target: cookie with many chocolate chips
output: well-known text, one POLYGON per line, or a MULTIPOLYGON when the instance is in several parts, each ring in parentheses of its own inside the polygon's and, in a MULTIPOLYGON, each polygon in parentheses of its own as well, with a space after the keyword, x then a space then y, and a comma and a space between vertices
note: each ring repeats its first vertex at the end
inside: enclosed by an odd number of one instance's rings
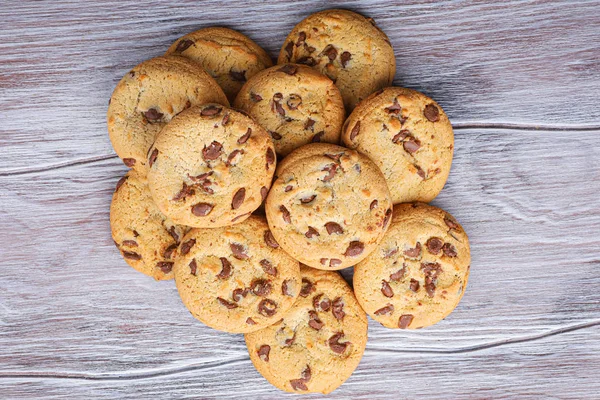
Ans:
POLYGON ((264 218, 252 216, 244 222, 230 226, 213 229, 193 229, 183 238, 179 251, 179 255, 174 268, 176 285, 184 305, 189 309, 193 316, 212 328, 227 332, 242 333, 256 331, 281 319, 299 295, 301 290, 301 281, 299 264, 282 250, 272 236, 264 218))
POLYGON ((394 204, 415 201, 429 202, 437 196, 444 186, 450 172, 453 155, 454 139, 452 127, 446 114, 436 102, 423 94, 414 90, 396 87, 391 87, 373 94, 358 105, 346 121, 342 135, 343 143, 348 147, 356 150, 368 156, 379 166, 386 178, 394 204))
POLYGON ((296 393, 330 393, 346 381, 357 367, 364 352, 367 340, 367 320, 366 315, 357 302, 351 289, 338 272, 317 270, 301 265, 302 285, 299 298, 279 322, 258 331, 244 335, 251 360, 258 371, 274 386, 284 391, 296 393))
POLYGON ((278 63, 281 64, 289 62, 308 65, 316 69, 333 80, 341 92, 346 109, 349 113, 360 101, 376 91, 391 84, 395 74, 396 64, 393 49, 386 35, 374 23, 372 19, 368 19, 359 14, 345 10, 331 9, 312 14, 295 26, 286 39, 279 54, 278 63))
POLYGON ((146 180, 140 173, 132 170, 118 181, 112 200, 110 211, 110 220, 112 237, 122 256, 129 265, 141 272, 158 280, 173 279, 172 269, 180 240, 186 232, 187 228, 175 224, 163 214, 159 210, 153 202, 146 180))
POLYGON ((392 203, 384 177, 373 162, 360 153, 330 144, 312 144, 300 148, 290 154, 284 168, 279 171, 267 198, 265 209, 268 222, 275 238, 285 251, 304 264, 320 269, 335 270, 351 266, 363 259, 376 247, 388 227, 392 211, 392 203))
POLYGON ((345 114, 342 98, 338 89, 331 80, 308 66, 293 64, 285 64, 270 68, 259 73, 249 80, 242 88, 235 101, 234 106, 247 112, 269 132, 274 142, 277 154, 285 156, 295 149, 311 142, 321 142, 338 143, 345 114))
POLYGON ((147 153, 157 134, 173 117, 183 110, 191 106, 207 103, 229 104, 225 95, 215 80, 204 71, 201 66, 182 57, 171 56, 167 57, 157 57, 143 62, 127 73, 116 86, 109 103, 107 118, 109 137, 117 154, 127 166, 145 174, 147 170, 147 153))
POLYGON ((172 120, 159 134, 148 155, 148 181, 153 198, 161 211, 178 223, 192 227, 209 228, 224 226, 242 222, 261 204, 270 186, 276 165, 276 160, 273 143, 265 130, 253 120, 240 112, 217 104, 208 104, 186 110, 172 120))
POLYGON ((272 62, 270 56, 258 45, 248 37, 234 30, 221 27, 209 27, 185 35, 172 44, 165 55, 180 55, 200 64, 219 84, 232 103, 244 83, 260 71, 271 66, 272 62))
POLYGON ((438 208, 421 203, 407 203, 394 206, 393 216, 390 228, 375 251, 364 260, 356 265, 353 278, 355 294, 362 307, 372 318, 388 328, 416 329, 432 325, 447 317, 458 304, 464 293, 468 280, 470 265, 470 249, 467 235, 459 223, 448 213, 438 208))

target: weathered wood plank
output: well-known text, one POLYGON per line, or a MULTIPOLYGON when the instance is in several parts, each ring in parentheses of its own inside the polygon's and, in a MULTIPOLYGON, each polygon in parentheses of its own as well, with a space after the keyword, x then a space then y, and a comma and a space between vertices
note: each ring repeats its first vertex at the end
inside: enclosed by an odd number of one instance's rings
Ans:
POLYGON ((93 2, 55 1, 40 6, 38 2, 11 0, 4 2, 0 12, 1 27, 0 36, 0 147, 4 148, 0 161, 0 173, 83 160, 113 154, 106 132, 105 119, 106 103, 118 79, 131 67, 147 58, 162 54, 171 42, 184 33, 208 25, 226 25, 248 34, 275 56, 287 34, 295 23, 310 13, 328 7, 346 7, 373 17, 390 37, 395 48, 398 65, 396 83, 422 90, 440 102, 456 125, 507 123, 530 126, 600 126, 597 110, 597 94, 600 90, 600 41, 598 26, 599 1, 542 1, 530 2, 442 1, 436 2, 412 0, 403 3, 368 1, 306 1, 293 3, 250 0, 243 4, 202 1, 171 2, 154 0, 141 4, 135 1, 107 0, 93 2))

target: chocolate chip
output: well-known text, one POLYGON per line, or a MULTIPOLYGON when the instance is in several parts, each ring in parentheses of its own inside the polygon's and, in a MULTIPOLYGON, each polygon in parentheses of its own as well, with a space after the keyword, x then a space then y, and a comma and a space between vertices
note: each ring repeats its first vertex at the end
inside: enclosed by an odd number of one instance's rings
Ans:
POLYGON ((249 213, 242 214, 237 216, 231 220, 231 222, 235 222, 243 218, 250 216, 253 213, 251 212, 247 212, 249 213))
POLYGON ((234 303, 228 301, 220 297, 217 297, 217 299, 221 305, 225 306, 228 309, 234 309, 238 307, 238 305, 234 303))
POLYGON ((279 248, 279 245, 275 239, 272 234, 268 229, 264 234, 264 240, 267 245, 272 248, 279 248))
POLYGON ((362 242, 358 241, 352 241, 348 246, 344 254, 347 257, 354 257, 359 255, 363 252, 364 248, 364 244, 362 242))
POLYGON ((265 259, 260 260, 260 264, 265 272, 266 273, 269 275, 274 276, 278 275, 277 274, 277 268, 273 266, 271 262, 265 259))
POLYGON ((385 251, 383 257, 385 258, 389 258, 398 253, 398 248, 394 248, 385 251))
POLYGON ((282 135, 274 131, 268 131, 271 136, 274 140, 280 140, 282 139, 282 135))
POLYGON ((311 143, 317 143, 321 142, 321 140, 325 133, 324 131, 321 131, 312 136, 311 143))
POLYGON ((424 115, 428 120, 432 122, 436 122, 439 121, 439 111, 437 107, 433 104, 429 104, 425 107, 424 111, 424 115))
POLYGON ((221 122, 222 127, 223 126, 226 126, 229 122, 230 118, 230 114, 229 113, 225 113, 221 122))
POLYGON ((246 142, 249 138, 251 136, 252 130, 251 128, 248 128, 247 132, 237 140, 238 145, 239 144, 243 144, 246 143, 246 142))
POLYGON ((298 38, 296 42, 296 46, 300 46, 300 45, 304 44, 304 43, 306 39, 306 34, 305 32, 301 32, 298 34, 298 38))
POLYGON ((449 257, 456 257, 457 255, 457 251, 455 247, 450 243, 445 243, 442 248, 444 254, 449 257))
POLYGON ((305 234, 306 237, 310 239, 316 236, 320 236, 319 232, 314 228, 309 226, 307 231, 305 234))
POLYGON ((249 258, 249 257, 244 246, 242 244, 236 243, 230 243, 230 247, 231 251, 232 252, 234 257, 240 260, 250 259, 249 258))
POLYGON ((350 141, 354 141, 355 137, 359 134, 360 130, 360 121, 358 121, 354 126, 349 135, 350 141))
POLYGON ((345 352, 350 342, 348 342, 340 343, 339 340, 344 336, 344 332, 340 332, 336 333, 328 339, 328 343, 331 349, 334 353, 341 354, 345 352))
POLYGON ((343 228, 338 223, 332 222, 327 222, 325 225, 327 231, 329 235, 336 234, 343 234, 344 232, 343 228))
POLYGON ((404 267, 400 269, 394 273, 393 272, 390 276, 390 280, 393 281, 401 281, 404 277, 406 273, 407 269, 405 265, 402 266, 404 267))
POLYGON ((132 240, 124 240, 122 243, 122 245, 130 247, 138 247, 138 243, 136 241, 132 240))
POLYGON ((136 160, 133 158, 124 158, 122 161, 126 166, 131 168, 132 167, 136 164, 136 160))
POLYGON ((202 154, 205 161, 208 161, 218 159, 222 152, 222 144, 216 141, 213 141, 209 146, 205 146, 203 150, 202 149, 202 154))
POLYGON ((195 259, 191 259, 193 260, 189 263, 190 271, 191 275, 192 275, 196 276, 197 268, 197 264, 195 259))
POLYGON ((399 317, 398 326, 400 329, 406 329, 411 323, 414 317, 413 315, 409 314, 405 314, 399 317))
POLYGON ((312 196, 305 197, 300 199, 301 203, 303 204, 307 204, 313 201, 316 197, 316 195, 310 195, 312 196))
POLYGON ((152 152, 149 158, 149 167, 152 167, 156 160, 159 152, 158 149, 155 148, 152 152))
POLYGON ((166 258, 171 258, 174 252, 177 248, 178 247, 177 244, 174 243, 166 248, 163 254, 163 257, 166 258))
POLYGON ((390 107, 385 108, 385 111, 390 114, 398 114, 400 113, 402 109, 400 104, 399 103, 397 98, 394 98, 393 103, 390 107))
POLYGON ((222 257, 220 259, 222 265, 222 269, 218 275, 216 276, 221 279, 225 279, 229 278, 232 274, 232 265, 226 258, 222 257))
POLYGON ((427 262, 425 263, 421 263, 421 269, 425 275, 425 283, 424 287, 429 297, 433 297, 435 293, 436 285, 438 276, 442 271, 441 265, 438 263, 427 262))
POLYGON ((150 108, 145 112, 143 113, 147 121, 151 123, 158 122, 163 118, 164 114, 159 112, 158 110, 154 108, 150 108))
POLYGON ((293 336, 291 338, 285 339, 284 343, 286 348, 292 346, 295 341, 296 337, 296 332, 294 332, 293 336))
POLYGON ((458 229, 459 227, 458 223, 454 220, 454 218, 449 215, 447 215, 444 217, 444 221, 447 226, 451 229, 458 229))
POLYGON ((309 314, 309 318, 308 325, 312 328, 318 331, 319 330, 324 326, 323 322, 318 318, 318 313, 312 310, 307 311, 309 314))
POLYGON ((294 65, 291 64, 287 64, 277 70, 280 72, 283 72, 289 75, 295 75, 297 71, 297 67, 294 65))
POLYGON ((328 259, 326 258, 322 258, 321 257, 320 262, 322 265, 326 265, 326 263, 328 259))
POLYGON ((326 297, 323 298, 324 294, 319 294, 313 298, 313 306, 317 312, 325 312, 329 310, 331 306, 331 301, 326 297))
POLYGON ((212 116, 217 115, 222 112, 222 107, 221 107, 214 105, 208 105, 201 110, 200 114, 203 116, 212 116))
POLYGON ((344 305, 343 301, 341 297, 338 297, 333 301, 332 306, 332 313, 337 320, 343 320, 345 313, 343 310, 344 305))
POLYGON ((196 243, 196 239, 190 239, 182 244, 181 247, 181 255, 187 255, 191 249, 195 244, 196 243))
POLYGON ((303 380, 295 379, 294 380, 290 380, 290 383, 293 389, 297 391, 300 390, 307 391, 308 389, 304 381, 303 380))
POLYGON ((378 206, 378 202, 377 200, 373 200, 370 205, 370 210, 372 210, 378 206))
POLYGON ((413 292, 417 292, 419 290, 420 286, 420 285, 419 281, 415 280, 416 279, 411 279, 409 287, 413 292))
POLYGON ((287 296, 290 297, 294 297, 289 279, 287 280, 285 280, 282 284, 282 294, 287 296))
POLYGON ((268 190, 264 185, 260 190, 261 197, 261 201, 264 202, 268 194, 268 190))
POLYGON ((340 55, 341 63, 342 67, 344 68, 347 66, 348 62, 352 57, 351 53, 347 52, 349 51, 345 51, 340 55))
POLYGON ((375 315, 379 315, 379 316, 388 314, 392 314, 394 311, 394 307, 392 304, 388 304, 388 305, 379 309, 374 312, 375 315))
POLYGON ((304 130, 313 130, 313 127, 316 121, 310 118, 305 122, 304 126, 304 130))
POLYGON ((263 98, 259 95, 251 92, 250 94, 250 98, 255 102, 258 102, 262 100, 263 98))
POLYGON ((139 233, 135 230, 133 230, 133 234, 135 238, 136 236, 136 239, 139 235, 139 233))
POLYGON ((394 293, 391 287, 387 281, 383 280, 382 281, 382 286, 381 291, 385 297, 393 297, 394 293))
POLYGON ((271 317, 275 314, 277 309, 277 305, 273 300, 269 299, 262 299, 258 306, 258 312, 262 315, 267 317, 271 317))
POLYGON ((408 257, 414 258, 418 258, 420 256, 421 252, 421 247, 422 249, 420 242, 417 242, 415 247, 404 251, 404 255, 405 255, 408 257))
POLYGON ((156 265, 156 267, 160 269, 162 272, 166 274, 171 272, 173 267, 174 262, 166 262, 162 261, 164 262, 158 262, 156 265))
POLYGON ((268 345, 261 345, 258 351, 257 352, 258 356, 262 361, 267 362, 269 361, 270 346, 268 345))
POLYGON ((269 169, 269 165, 273 164, 275 160, 275 156, 273 151, 272 148, 269 147, 266 152, 266 164, 267 170, 269 169))
POLYGON ((171 226, 171 227, 168 231, 168 232, 173 238, 178 245, 179 242, 179 235, 177 234, 175 226, 171 226))
POLYGON ((184 39, 180 40, 175 50, 176 53, 180 53, 184 51, 190 47, 190 46, 195 43, 191 40, 187 39, 184 39))
POLYGON ((427 250, 431 253, 435 255, 439 254, 444 244, 442 240, 436 237, 432 237, 427 240, 426 244, 427 250))
POLYGON ((193 206, 192 205, 191 212, 196 216, 205 216, 209 214, 213 210, 214 206, 208 203, 199 203, 193 206))
POLYGON ((302 278, 302 285, 300 293, 300 296, 306 298, 312 292, 316 290, 312 282, 306 278, 302 278))
POLYGON ((335 176, 338 166, 337 164, 330 164, 326 166, 321 170, 329 173, 322 179, 324 183, 325 182, 329 182, 335 176))
POLYGON ((246 192, 245 188, 239 188, 241 189, 237 190, 233 197, 231 205, 232 209, 238 209, 243 203, 245 198, 245 194, 246 192))
POLYGON ((257 280, 252 281, 250 288, 252 292, 253 293, 257 296, 264 297, 270 294, 272 290, 272 285, 270 281, 261 279, 257 279, 257 280))
POLYGON ((333 160, 337 163, 340 163, 341 157, 342 157, 344 153, 339 153, 337 154, 324 154, 324 156, 333 160))
POLYGON ((249 291, 249 289, 245 288, 244 289, 240 288, 237 288, 233 290, 232 294, 232 298, 235 302, 239 302, 244 298, 246 297, 249 291))
POLYGON ((226 165, 230 166, 232 165, 232 161, 236 158, 238 154, 244 154, 244 151, 239 149, 235 149, 237 150, 232 151, 227 158, 226 165))
POLYGON ((125 259, 136 260, 141 260, 142 258, 143 257, 139 254, 134 252, 124 251, 122 252, 123 256, 125 259))
POLYGON ((340 259, 332 258, 329 262, 329 266, 332 268, 334 268, 342 264, 342 261, 340 259))
POLYGON ((253 319, 249 317, 248 319, 247 317, 246 324, 251 325, 256 325, 256 323, 253 319))
POLYGON ((403 145, 404 150, 411 154, 412 154, 417 151, 420 147, 421 143, 419 140, 415 139, 411 139, 404 142, 403 145))
POLYGON ((417 174, 424 180, 426 179, 426 175, 424 170, 419 166, 415 166, 416 170, 417 170, 417 174))
POLYGON ((402 130, 392 138, 392 142, 395 144, 397 144, 403 142, 406 138, 410 136, 410 131, 406 130, 402 130))
POLYGON ((115 190, 115 192, 119 190, 119 189, 125 182, 128 178, 128 176, 122 176, 124 177, 120 178, 116 185, 115 190))
POLYGON ((308 65, 306 66, 311 66, 311 67, 317 64, 314 58, 309 56, 304 56, 299 58, 295 61, 299 64, 308 65))
POLYGON ((290 43, 289 41, 285 47, 285 52, 286 50, 288 60, 291 59, 293 50, 294 44, 291 40, 290 43))
POLYGON ((338 53, 334 46, 330 44, 331 45, 327 45, 320 55, 326 55, 329 59, 331 61, 335 60, 336 56, 337 58, 337 53, 338 53))
POLYGON ((229 74, 232 79, 232 80, 240 82, 246 82, 247 79, 245 75, 246 73, 246 71, 242 71, 240 72, 231 70, 230 69, 229 74))
POLYGON ((194 190, 193 186, 187 185, 184 181, 182 187, 182 188, 172 199, 173 201, 177 201, 184 200, 189 196, 191 196, 195 194, 195 190, 194 190))
POLYGON ((296 94, 290 94, 290 95, 286 103, 289 109, 292 110, 296 110, 302 103, 302 97, 296 94))
POLYGON ((285 222, 289 224, 290 222, 291 224, 291 218, 289 210, 284 206, 282 205, 280 205, 279 209, 282 213, 282 217, 284 221, 285 222))

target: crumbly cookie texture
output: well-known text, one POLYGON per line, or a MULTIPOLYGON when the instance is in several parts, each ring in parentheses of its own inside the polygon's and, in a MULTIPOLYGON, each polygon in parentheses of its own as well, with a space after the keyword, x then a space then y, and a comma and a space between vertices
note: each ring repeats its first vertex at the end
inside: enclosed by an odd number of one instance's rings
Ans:
POLYGON ((391 198, 383 175, 372 161, 357 152, 330 144, 312 144, 298 149, 289 156, 292 160, 281 170, 268 195, 265 207, 267 219, 273 234, 284 250, 301 262, 312 267, 327 270, 336 270, 351 266, 363 259, 375 249, 388 227, 392 212, 391 198))
POLYGON ((277 154, 285 156, 298 147, 313 142, 339 143, 341 130, 344 121, 345 113, 342 97, 338 89, 331 80, 308 66, 293 64, 285 64, 273 67, 258 73, 243 86, 234 103, 234 107, 246 111, 269 132, 274 142, 277 154))
POLYGON ((266 196, 276 167, 276 158, 273 143, 267 132, 252 119, 238 111, 216 104, 208 104, 186 110, 173 119, 158 135, 148 154, 148 181, 153 198, 161 211, 175 222, 192 227, 211 228, 242 222, 258 207, 266 196))
POLYGON ((272 66, 272 61, 269 55, 257 44, 246 36, 234 30, 221 27, 208 27, 185 35, 172 44, 165 55, 180 55, 200 64, 219 84, 227 96, 230 102, 234 100, 242 85, 261 70, 272 66))
POLYGON ((356 107, 345 123, 342 136, 343 143, 348 147, 356 150, 366 155, 376 163, 386 178, 394 204, 416 201, 429 202, 437 196, 444 186, 450 172, 453 155, 454 139, 452 127, 446 114, 437 103, 425 95, 414 90, 396 87, 389 87, 373 94, 356 107))
POLYGON ((367 320, 366 315, 357 302, 351 289, 337 272, 316 270, 302 265, 302 288, 298 300, 280 321, 262 330, 245 335, 249 355, 255 367, 271 384, 284 391, 296 393, 330 393, 346 381, 357 367, 364 352, 367 340, 367 320))
POLYGON ((353 280, 355 293, 361 306, 372 318, 388 328, 416 329, 432 325, 440 321, 450 314, 458 304, 464 293, 468 280, 470 265, 470 252, 468 238, 462 226, 449 214, 443 210, 423 203, 407 203, 394 206, 393 218, 390 228, 376 250, 364 260, 356 265, 353 280))
POLYGON ((179 242, 187 231, 186 227, 175 224, 158 210, 152 199, 145 177, 136 171, 132 170, 118 181, 112 200, 110 211, 110 220, 112 237, 116 246, 127 263, 137 270, 158 280, 164 280, 173 279, 172 269, 177 255, 179 242))
POLYGON ((107 115, 109 137, 117 154, 127 166, 145 174, 147 170, 147 153, 157 134, 174 116, 190 106, 208 103, 217 103, 229 106, 227 98, 215 80, 208 75, 198 64, 179 56, 158 57, 142 62, 125 75, 117 85, 110 100, 107 115))
POLYGON ((387 36, 377 27, 372 19, 368 19, 359 14, 345 10, 331 9, 312 14, 295 26, 286 39, 279 54, 278 63, 281 64, 289 62, 308 65, 316 69, 333 80, 341 92, 346 109, 349 113, 360 101, 374 92, 391 84, 395 74, 396 64, 393 49, 387 36))
POLYGON ((179 249, 179 255, 174 268, 176 285, 182 300, 193 316, 212 328, 227 332, 244 333, 259 330, 281 319, 300 294, 301 282, 299 263, 284 252, 273 238, 264 219, 256 215, 239 224, 213 229, 192 229, 184 238, 179 249))

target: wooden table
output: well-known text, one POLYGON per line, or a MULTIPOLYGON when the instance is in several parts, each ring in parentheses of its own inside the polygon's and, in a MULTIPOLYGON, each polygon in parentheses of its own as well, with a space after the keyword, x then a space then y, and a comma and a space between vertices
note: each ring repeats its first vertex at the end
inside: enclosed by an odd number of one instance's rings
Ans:
POLYGON ((600 398, 600 1, 408 1, 404 2, 340 1, 275 2, 256 0, 219 5, 215 2, 51 1, 4 0, 0 9, 0 318, 0 398, 178 398, 277 399, 286 395, 270 386, 251 366, 242 336, 215 332, 193 319, 180 302, 173 282, 155 282, 126 266, 111 242, 108 218, 110 200, 115 183, 127 169, 114 154, 108 139, 105 120, 108 97, 121 76, 142 60, 162 54, 171 42, 185 33, 209 25, 225 25, 246 33, 275 56, 290 28, 309 13, 332 6, 351 8, 374 18, 394 44, 398 66, 395 84, 419 89, 437 100, 451 116, 456 137, 454 166, 444 191, 433 203, 453 213, 468 231, 472 246, 471 280, 463 300, 452 316, 432 328, 411 332, 385 329, 370 321, 367 351, 357 371, 331 398, 389 399, 528 398, 600 398))

